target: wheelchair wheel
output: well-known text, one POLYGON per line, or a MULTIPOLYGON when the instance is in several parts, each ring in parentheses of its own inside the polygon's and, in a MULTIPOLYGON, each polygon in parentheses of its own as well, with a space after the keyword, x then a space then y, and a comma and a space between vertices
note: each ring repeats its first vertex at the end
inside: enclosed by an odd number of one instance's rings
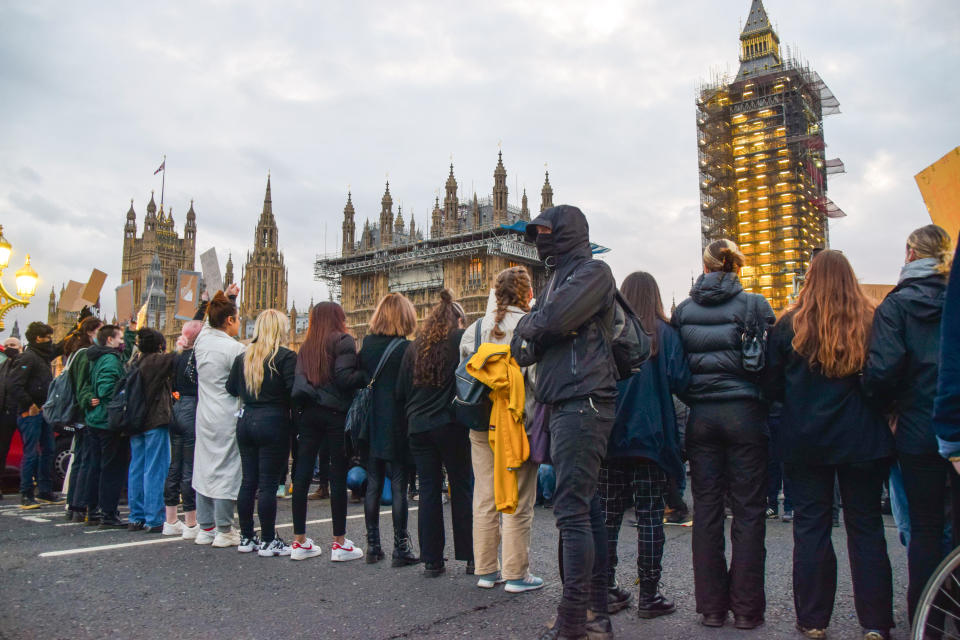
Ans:
POLYGON ((911 638, 915 640, 953 639, 960 638, 960 546, 947 556, 936 569, 925 587, 922 593, 915 612, 911 638))

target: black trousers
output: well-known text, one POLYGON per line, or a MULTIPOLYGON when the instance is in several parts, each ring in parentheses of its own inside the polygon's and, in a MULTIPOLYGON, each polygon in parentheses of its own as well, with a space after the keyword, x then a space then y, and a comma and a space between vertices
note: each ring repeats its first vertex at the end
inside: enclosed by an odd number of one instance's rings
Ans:
POLYGON ((766 405, 749 399, 717 402, 696 402, 692 404, 686 435, 687 451, 690 459, 694 513, 692 543, 696 609, 700 614, 719 614, 732 610, 737 616, 762 617, 765 610, 764 575, 768 442, 766 405), (734 518, 731 525, 732 558, 728 569, 725 553, 724 525, 725 521, 725 498, 728 494, 734 518))
POLYGON ((380 500, 388 464, 391 480, 392 512, 394 535, 396 540, 407 536, 408 518, 408 505, 406 489, 406 470, 403 464, 389 462, 385 460, 376 458, 370 458, 367 467, 367 485, 364 502, 365 512, 365 519, 368 535, 368 542, 379 542, 379 536, 380 500), (376 540, 370 539, 375 534, 376 540))
POLYGON ((472 469, 469 438, 467 428, 455 422, 444 427, 410 435, 410 446, 420 479, 418 533, 421 555, 424 562, 434 564, 442 561, 445 539, 442 504, 442 468, 446 468, 450 491, 451 511, 454 542, 455 559, 465 561, 473 560, 472 515, 472 469))
POLYGON ((99 474, 90 473, 85 484, 86 488, 88 508, 96 504, 105 518, 118 517, 118 505, 127 475, 127 466, 129 458, 129 439, 116 432, 90 427, 87 436, 91 441, 91 469, 99 470, 99 474))
POLYGON ((603 512, 597 492, 601 463, 605 454, 614 416, 614 404, 577 400, 555 405, 550 417, 551 457, 556 477, 556 490, 554 496, 554 513, 561 540, 562 557, 563 594, 558 607, 557 625, 563 634, 579 637, 583 635, 587 608, 599 613, 606 612, 607 586, 607 531, 604 525, 603 512))
POLYGON ((330 457, 330 492, 333 532, 333 536, 344 536, 346 529, 347 495, 346 481, 347 463, 344 446, 345 413, 315 406, 303 408, 296 420, 298 450, 294 466, 292 506, 294 529, 296 535, 306 534, 307 496, 313 475, 314 464, 319 454, 330 457))
POLYGON ((833 609, 837 584, 837 560, 831 540, 835 476, 838 480, 842 499, 855 606, 862 628, 885 630, 893 627, 892 571, 887 552, 880 502, 883 481, 889 475, 889 460, 876 460, 867 462, 819 466, 790 464, 785 468, 791 482, 794 511, 793 583, 797 622, 804 627, 823 629, 828 626, 833 609))
POLYGON ((952 507, 954 547, 960 535, 960 479, 949 462, 936 453, 918 455, 898 453, 910 519, 910 537, 908 549, 908 573, 909 577, 907 597, 909 618, 912 622, 916 607, 925 585, 944 556, 941 542, 946 518, 945 503, 949 484, 952 507))
POLYGON ((171 450, 171 461, 164 488, 164 504, 169 507, 177 506, 182 502, 184 512, 196 511, 196 495, 192 485, 192 481, 195 445, 195 425, 197 401, 196 396, 183 396, 174 404, 173 411, 174 420, 169 427, 171 450))
POLYGON ((289 455, 290 437, 290 414, 286 406, 270 407, 246 407, 237 424, 237 440, 242 466, 242 478, 237 500, 237 511, 241 534, 248 539, 254 536, 253 510, 256 497, 262 539, 266 542, 274 540, 277 508, 276 492, 289 455))
POLYGON ((86 492, 81 488, 84 484, 83 464, 84 458, 85 428, 74 430, 71 444, 72 452, 72 459, 69 467, 70 471, 66 501, 67 506, 70 511, 86 511, 86 492))

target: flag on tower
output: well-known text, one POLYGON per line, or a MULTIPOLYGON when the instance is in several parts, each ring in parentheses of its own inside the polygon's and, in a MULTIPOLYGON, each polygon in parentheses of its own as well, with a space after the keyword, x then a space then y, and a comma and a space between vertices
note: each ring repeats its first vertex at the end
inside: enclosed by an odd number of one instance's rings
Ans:
POLYGON ((161 172, 161 171, 165 171, 165 158, 164 160, 154 173, 154 175, 161 172))

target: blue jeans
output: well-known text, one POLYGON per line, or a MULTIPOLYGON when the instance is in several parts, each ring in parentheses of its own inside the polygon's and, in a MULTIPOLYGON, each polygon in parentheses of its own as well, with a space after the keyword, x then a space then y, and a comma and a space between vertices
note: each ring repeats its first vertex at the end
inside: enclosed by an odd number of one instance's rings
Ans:
POLYGON ((23 459, 21 467, 21 476, 20 493, 32 496, 34 491, 34 478, 40 494, 52 493, 52 480, 55 451, 55 442, 52 428, 45 420, 42 415, 19 417, 17 423, 20 432, 23 445, 23 459))
POLYGON ((556 489, 556 475, 552 465, 542 464, 538 467, 537 478, 538 482, 537 487, 537 501, 539 502, 552 500, 554 494, 556 489))
POLYGON ((167 427, 161 427, 130 437, 131 458, 128 474, 128 501, 130 510, 129 517, 130 522, 142 521, 148 526, 160 526, 165 519, 164 487, 170 463, 170 445, 167 427))

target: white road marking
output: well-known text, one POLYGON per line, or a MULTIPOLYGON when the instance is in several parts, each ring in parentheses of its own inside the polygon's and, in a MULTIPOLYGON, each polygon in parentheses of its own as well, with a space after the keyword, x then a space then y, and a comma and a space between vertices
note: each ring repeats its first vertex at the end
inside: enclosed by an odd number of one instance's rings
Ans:
POLYGON ((84 524, 85 523, 77 522, 71 522, 69 523, 65 523, 57 524, 54 526, 58 527, 75 526, 80 526, 84 524))
MULTIPOLYGON (((133 542, 120 543, 45 552, 37 555, 42 558, 60 557, 95 552, 163 543, 178 542, 183 542, 182 538, 177 536, 157 539, 152 539, 133 542)), ((306 521, 306 525, 328 523, 332 522, 332 518, 321 519, 306 521)), ((364 514, 347 515, 347 519, 356 519, 363 518, 364 514)), ((276 528, 293 527, 292 523, 276 524, 276 528)), ((382 510, 379 515, 391 514, 392 510, 382 510)), ((410 507, 409 512, 418 511, 419 507, 410 507)), ((98 530, 84 533, 98 533, 110 530, 98 530)), ((119 529, 113 531, 124 531, 119 529)))
POLYGON ((35 516, 25 516, 21 519, 28 521, 42 523, 50 522, 50 520, 46 518, 43 518, 35 516))

